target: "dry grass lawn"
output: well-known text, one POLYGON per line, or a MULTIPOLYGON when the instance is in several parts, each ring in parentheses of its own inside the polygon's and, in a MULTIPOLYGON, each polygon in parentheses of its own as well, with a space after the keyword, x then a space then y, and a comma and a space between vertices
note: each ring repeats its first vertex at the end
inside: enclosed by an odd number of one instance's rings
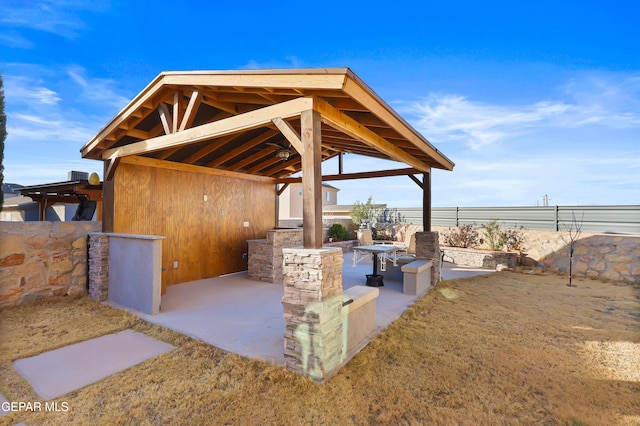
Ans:
POLYGON ((576 280, 577 288, 566 288, 566 279, 555 275, 538 276, 505 272, 442 283, 421 299, 327 384, 321 386, 278 367, 240 357, 142 321, 126 313, 86 300, 47 302, 0 312, 0 391, 11 401, 39 401, 37 395, 12 368, 12 361, 75 342, 129 328, 175 345, 177 349, 56 400, 69 403, 69 412, 12 413, 0 418, 0 424, 12 425, 20 421, 29 424, 191 424, 395 424, 494 425, 498 424, 583 425, 640 424, 640 289, 589 280, 576 280))

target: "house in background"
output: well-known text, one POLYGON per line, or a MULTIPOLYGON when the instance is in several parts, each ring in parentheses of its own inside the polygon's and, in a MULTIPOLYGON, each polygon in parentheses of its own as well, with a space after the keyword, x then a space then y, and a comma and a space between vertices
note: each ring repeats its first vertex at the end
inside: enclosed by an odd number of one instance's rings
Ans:
MULTIPOLYGON (((279 221, 279 226, 284 227, 294 227, 301 226, 303 215, 303 192, 302 183, 292 183, 286 187, 279 197, 278 215, 279 221)), ((323 216, 328 207, 337 205, 337 194, 339 189, 323 182, 322 187, 322 204, 323 216)))

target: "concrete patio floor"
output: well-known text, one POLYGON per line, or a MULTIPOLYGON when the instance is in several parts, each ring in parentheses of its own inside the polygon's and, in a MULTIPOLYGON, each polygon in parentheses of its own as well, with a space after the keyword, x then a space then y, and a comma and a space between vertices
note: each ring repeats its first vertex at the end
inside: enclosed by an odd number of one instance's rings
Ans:
MULTIPOLYGON (((161 312, 153 316, 128 309, 127 310, 147 321, 192 337, 227 351, 251 358, 263 360, 276 364, 284 364, 284 322, 282 305, 283 283, 269 283, 250 280, 246 271, 233 274, 200 280, 168 287, 166 294, 162 296, 161 312)), ((402 294, 401 274, 388 269, 384 286, 379 288, 380 293, 376 303, 376 334, 378 334, 402 314, 419 297, 402 294)), ((365 275, 371 272, 371 262, 360 263, 354 268, 352 264, 353 253, 344 253, 343 286, 344 290, 357 285, 365 285, 365 275)), ((455 279, 494 272, 492 270, 467 268, 445 263, 442 273, 443 279, 455 279)), ((106 302, 113 306, 122 308, 111 302, 106 302)))

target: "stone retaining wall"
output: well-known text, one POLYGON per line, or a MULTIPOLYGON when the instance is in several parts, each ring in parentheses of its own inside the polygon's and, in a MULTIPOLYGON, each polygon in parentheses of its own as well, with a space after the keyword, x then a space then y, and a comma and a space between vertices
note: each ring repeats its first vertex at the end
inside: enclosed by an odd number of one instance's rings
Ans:
MULTIPOLYGON (((640 236, 599 234, 586 234, 576 241, 574 252, 572 272, 572 276, 589 277, 635 284, 640 284, 640 236)), ((552 271, 563 273, 568 273, 569 267, 569 247, 554 233, 545 234, 539 233, 531 234, 528 230, 529 236, 525 249, 528 258, 537 260, 536 265, 552 271)))
POLYGON ((18 305, 47 297, 68 295, 73 296, 86 294, 87 280, 87 234, 101 230, 101 222, 0 222, 0 308, 18 305))
MULTIPOLYGON (((576 243, 574 253, 573 276, 589 277, 635 284, 640 284, 640 236, 635 235, 581 233, 576 243)), ((521 230, 524 239, 523 248, 523 262, 524 266, 538 267, 560 273, 568 273, 569 267, 569 258, 568 233, 551 231, 535 230, 521 230)), ((438 227, 441 233, 449 228, 438 227)))
POLYGON ((510 268, 517 266, 518 254, 514 252, 503 252, 454 247, 441 246, 441 249, 444 254, 444 261, 453 263, 459 265, 474 267, 495 269, 500 264, 510 268))

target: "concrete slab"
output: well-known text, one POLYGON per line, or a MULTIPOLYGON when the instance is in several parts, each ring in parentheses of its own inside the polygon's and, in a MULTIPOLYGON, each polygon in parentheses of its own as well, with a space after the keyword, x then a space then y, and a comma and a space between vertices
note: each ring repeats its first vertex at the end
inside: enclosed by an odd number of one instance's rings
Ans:
MULTIPOLYGON (((231 352, 280 365, 284 363, 284 322, 282 306, 283 288, 282 283, 269 283, 250 280, 245 272, 170 286, 162 297, 160 314, 148 315, 131 309, 127 310, 149 322, 157 324, 231 352)), ((380 333, 404 312, 419 297, 403 294, 402 275, 385 277, 385 285, 379 288, 380 294, 376 301, 376 333, 380 333)), ((343 268, 343 289, 366 284, 366 274, 371 274, 372 264, 365 261, 353 268, 352 263, 353 253, 345 253, 343 268)), ((478 271, 460 270, 450 275, 446 267, 442 277, 457 276, 468 276, 492 271, 482 270, 478 271)), ((123 307, 108 301, 111 306, 123 307)))
POLYGON ((52 399, 81 388, 156 356, 174 349, 172 345, 151 338, 141 333, 130 330, 125 330, 118 333, 112 334, 89 340, 44 353, 36 356, 15 361, 13 366, 31 385, 36 393, 46 400, 52 399))

